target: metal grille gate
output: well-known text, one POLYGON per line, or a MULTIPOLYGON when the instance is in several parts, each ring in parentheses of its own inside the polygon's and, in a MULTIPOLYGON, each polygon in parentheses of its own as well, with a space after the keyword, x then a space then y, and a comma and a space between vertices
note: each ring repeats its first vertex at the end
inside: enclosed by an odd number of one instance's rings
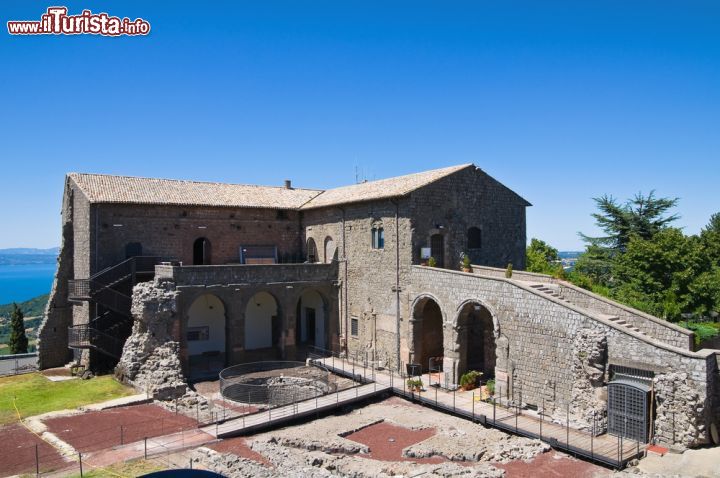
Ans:
POLYGON ((644 443, 648 442, 649 414, 649 387, 643 383, 625 379, 612 381, 608 385, 608 430, 610 434, 624 437, 644 443))

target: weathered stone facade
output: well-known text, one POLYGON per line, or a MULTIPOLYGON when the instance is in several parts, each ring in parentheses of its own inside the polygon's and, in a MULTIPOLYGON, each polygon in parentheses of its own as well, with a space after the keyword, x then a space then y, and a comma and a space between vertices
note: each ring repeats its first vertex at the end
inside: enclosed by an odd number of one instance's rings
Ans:
MULTIPOLYGON (((519 270, 525 267, 525 209, 529 203, 478 168, 468 165, 325 191, 301 190, 105 177, 69 176, 63 206, 63 246, 47 317, 41 331, 41 366, 58 366, 68 359, 67 326, 90 323, 100 310, 92 299, 68 303, 66 280, 86 279, 134 254, 157 256, 162 262, 155 267, 154 281, 135 286, 132 300, 133 330, 115 372, 140 388, 166 397, 182 393, 186 379, 216 374, 219 368, 237 363, 271 359, 302 359, 312 347, 363 356, 385 367, 404 369, 406 364, 441 367, 444 385, 453 386, 464 372, 475 369, 496 381, 496 397, 537 409, 555 420, 598 433, 607 430, 608 388, 614 366, 645 371, 653 376, 653 432, 660 442, 691 446, 709 442, 710 428, 720 420, 720 384, 716 352, 692 352, 693 333, 552 278, 519 270), (245 246, 271 248, 276 255, 262 264, 242 263, 245 246), (458 272, 462 252, 473 258, 475 273, 458 272), (423 267, 426 251, 443 267, 423 267), (197 240, 202 239, 202 264, 197 264, 197 240), (511 263, 516 273, 505 279, 505 267, 511 263)), ((80 357, 92 366, 94 349, 80 357)))

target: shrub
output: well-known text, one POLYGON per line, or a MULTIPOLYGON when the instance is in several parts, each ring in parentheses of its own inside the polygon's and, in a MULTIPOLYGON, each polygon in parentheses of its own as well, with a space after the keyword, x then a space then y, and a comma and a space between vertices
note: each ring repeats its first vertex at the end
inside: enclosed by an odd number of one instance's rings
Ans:
POLYGON ((506 270, 505 275, 506 278, 511 278, 512 276, 513 271, 512 267, 512 263, 509 263, 506 270))
POLYGON ((460 386, 466 389, 476 388, 477 382, 482 373, 474 370, 472 370, 463 374, 460 379, 460 386))
POLYGON ((493 379, 489 379, 486 384, 487 390, 490 395, 494 395, 495 391, 495 380, 493 379))
POLYGON ((461 265, 463 269, 472 269, 471 259, 470 259, 469 255, 465 254, 463 254, 461 265))
POLYGON ((435 258, 431 256, 428 260, 428 266, 431 267, 435 267, 437 266, 437 262, 435 258))
POLYGON ((421 379, 419 378, 411 378, 407 379, 407 385, 410 390, 416 389, 421 390, 423 387, 423 383, 421 379))

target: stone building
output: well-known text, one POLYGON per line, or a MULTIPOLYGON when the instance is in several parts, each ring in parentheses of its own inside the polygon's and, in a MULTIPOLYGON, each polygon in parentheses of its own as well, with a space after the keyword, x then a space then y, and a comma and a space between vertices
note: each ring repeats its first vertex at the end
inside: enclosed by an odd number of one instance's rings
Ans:
POLYGON ((60 366, 73 359, 96 369, 113 369, 134 385, 149 387, 152 380, 192 380, 215 375, 227 365, 273 358, 303 359, 310 350, 326 350, 359 356, 379 366, 401 370, 438 371, 440 386, 453 387, 465 371, 481 370, 484 379, 495 378, 498 396, 582 428, 686 446, 700 445, 716 439, 720 413, 719 351, 694 351, 692 332, 546 276, 517 272, 505 277, 508 263, 518 272, 525 266, 525 208, 531 204, 472 164, 347 186, 324 191, 294 188, 288 180, 282 188, 82 174, 67 175, 62 210, 62 244, 57 275, 40 335, 40 366, 60 366), (475 265, 472 272, 459 271, 462 254, 467 254, 475 265), (164 364, 177 372, 153 372, 147 364, 164 364))

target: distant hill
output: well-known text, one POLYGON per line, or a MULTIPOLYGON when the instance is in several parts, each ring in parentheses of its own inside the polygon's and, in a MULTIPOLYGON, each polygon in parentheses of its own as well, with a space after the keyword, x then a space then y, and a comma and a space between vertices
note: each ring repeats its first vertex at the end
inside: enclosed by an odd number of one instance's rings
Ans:
POLYGON ((58 256, 60 247, 54 247, 52 248, 43 249, 31 248, 10 248, 0 249, 0 255, 51 255, 58 256))
MULTIPOLYGON (((41 316, 44 314, 45 308, 49 299, 49 294, 45 294, 40 296, 33 298, 23 302, 19 302, 18 305, 26 317, 41 316)), ((8 304, 0 305, 0 317, 9 318, 13 308, 12 303, 8 304)))
POLYGON ((558 256, 562 259, 577 259, 582 253, 583 255, 583 251, 559 251, 558 256))
MULTIPOLYGON (((50 294, 46 294, 17 304, 24 313, 26 330, 29 341, 29 347, 28 351, 32 352, 36 350, 36 343, 38 332, 48 300, 50 294)), ((10 325, 10 314, 12 310, 12 304, 0 305, 0 355, 4 355, 8 353, 7 344, 11 332, 10 325)))

